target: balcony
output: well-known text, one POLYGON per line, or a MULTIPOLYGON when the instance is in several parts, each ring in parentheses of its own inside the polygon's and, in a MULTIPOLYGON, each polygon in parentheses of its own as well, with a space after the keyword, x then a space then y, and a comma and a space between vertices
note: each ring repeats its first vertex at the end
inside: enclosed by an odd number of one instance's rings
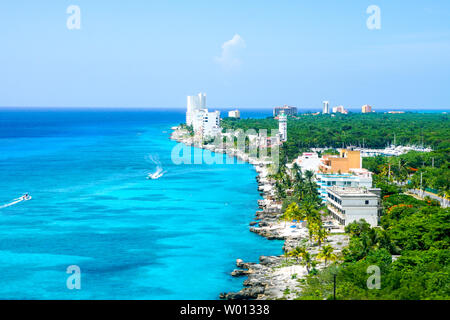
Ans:
POLYGON ((329 204, 327 207, 330 212, 331 216, 340 223, 340 224, 345 225, 345 222, 346 218, 345 214, 341 213, 337 208, 332 205, 329 204))

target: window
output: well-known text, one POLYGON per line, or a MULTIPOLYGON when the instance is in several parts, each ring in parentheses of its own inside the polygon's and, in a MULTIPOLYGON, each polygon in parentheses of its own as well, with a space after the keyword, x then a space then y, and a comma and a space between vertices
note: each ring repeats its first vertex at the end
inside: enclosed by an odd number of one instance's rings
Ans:
POLYGON ((369 204, 369 200, 365 200, 365 204, 368 205, 369 204))

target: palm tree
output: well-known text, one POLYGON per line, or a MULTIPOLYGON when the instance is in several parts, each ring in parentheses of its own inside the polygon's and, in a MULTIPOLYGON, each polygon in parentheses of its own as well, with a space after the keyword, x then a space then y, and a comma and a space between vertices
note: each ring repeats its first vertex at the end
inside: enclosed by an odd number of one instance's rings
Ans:
POLYGON ((275 184, 275 186, 277 197, 278 199, 282 199, 285 198, 286 195, 285 190, 285 186, 281 183, 277 181, 275 184))
POLYGON ((297 183, 301 183, 303 179, 303 175, 301 169, 297 163, 294 163, 292 171, 293 169, 294 173, 294 178, 297 183))
POLYGON ((325 266, 327 265, 327 261, 335 261, 337 258, 337 256, 333 253, 334 249, 331 245, 329 245, 322 247, 322 248, 318 255, 317 254, 317 258, 324 261, 325 266))
POLYGON ((306 200, 302 202, 302 205, 300 209, 302 213, 305 217, 308 223, 307 226, 309 234, 309 239, 310 243, 312 243, 312 239, 316 229, 321 226, 322 222, 321 219, 320 212, 314 202, 307 200, 306 200))
POLYGON ((303 247, 296 247, 296 248, 290 251, 289 254, 291 256, 296 258, 297 263, 299 262, 299 258, 302 258, 306 251, 307 250, 303 247))
POLYGON ((321 228, 321 220, 314 217, 312 217, 307 220, 308 221, 307 226, 309 235, 309 239, 311 246, 312 244, 312 239, 315 238, 321 228))
POLYGON ((310 268, 314 266, 314 261, 311 255, 308 251, 305 250, 305 252, 301 254, 302 260, 302 266, 303 264, 306 268, 309 275, 310 272, 310 268))
POLYGON ((313 182, 314 172, 311 170, 306 170, 305 173, 305 178, 307 183, 311 184, 313 182))
POLYGON ((287 208, 282 215, 281 214, 280 220, 285 221, 285 226, 286 228, 286 223, 287 221, 291 221, 299 210, 298 204, 296 202, 292 202, 287 208))
POLYGON ((301 208, 300 209, 308 221, 313 219, 316 218, 320 217, 320 212, 317 207, 315 203, 309 199, 305 199, 301 204, 301 208))
POLYGON ((398 161, 398 171, 397 180, 400 180, 398 181, 403 182, 407 180, 408 176, 408 165, 409 165, 407 161, 401 158, 398 161))
POLYGON ((299 221, 306 219, 306 215, 304 211, 300 209, 300 208, 296 202, 294 207, 293 205, 292 211, 291 211, 293 219, 295 219, 299 221))
POLYGON ((314 193, 312 192, 317 189, 316 183, 314 181, 314 172, 311 170, 306 170, 305 173, 305 177, 307 190, 310 194, 314 193))
POLYGON ((319 246, 320 248, 322 244, 325 241, 329 234, 329 233, 326 229, 321 226, 319 228, 315 230, 315 234, 314 237, 317 242, 318 242, 319 246))

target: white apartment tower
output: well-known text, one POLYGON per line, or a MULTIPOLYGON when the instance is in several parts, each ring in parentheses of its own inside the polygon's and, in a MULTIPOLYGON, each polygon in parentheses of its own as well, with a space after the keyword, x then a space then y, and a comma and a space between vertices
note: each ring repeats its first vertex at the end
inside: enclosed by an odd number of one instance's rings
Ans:
POLYGON ((206 106, 206 94, 200 93, 196 96, 188 96, 187 99, 186 124, 193 127, 194 132, 201 135, 203 137, 211 137, 215 136, 221 132, 220 123, 220 111, 209 112, 206 106))
POLYGON ((329 101, 323 101, 323 114, 330 114, 329 101))
POLYGON ((198 95, 194 96, 187 96, 187 105, 186 120, 186 124, 190 126, 192 126, 193 125, 194 113, 199 110, 207 108, 206 107, 206 94, 204 93, 199 93, 198 95))
POLYGON ((286 116, 283 111, 282 113, 280 113, 278 118, 279 124, 279 130, 280 140, 284 142, 287 141, 287 116, 286 116))
POLYGON ((209 112, 208 109, 201 109, 197 110, 193 113, 192 124, 194 132, 201 135, 203 137, 211 137, 215 136, 221 132, 220 123, 220 111, 209 112))

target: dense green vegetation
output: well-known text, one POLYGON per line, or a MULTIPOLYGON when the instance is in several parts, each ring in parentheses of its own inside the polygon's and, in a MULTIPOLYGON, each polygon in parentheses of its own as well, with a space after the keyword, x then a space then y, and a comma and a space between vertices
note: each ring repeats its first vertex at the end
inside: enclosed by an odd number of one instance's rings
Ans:
MULTIPOLYGON (((450 299, 450 208, 440 208, 439 202, 430 199, 420 200, 402 192, 407 189, 420 187, 433 189, 442 196, 449 197, 450 165, 450 130, 448 114, 423 114, 408 113, 404 114, 356 114, 331 116, 327 115, 304 115, 288 120, 288 142, 284 143, 280 155, 280 171, 274 175, 278 200, 283 201, 282 220, 289 221, 294 219, 306 221, 309 232, 309 245, 320 245, 320 252, 316 255, 311 254, 306 243, 285 254, 286 258, 292 257, 307 268, 308 277, 298 280, 301 287, 298 299, 333 299, 334 280, 336 280, 336 299, 450 299), (435 151, 428 153, 412 152, 396 157, 376 157, 364 159, 362 166, 375 173, 374 184, 382 190, 383 212, 379 227, 373 228, 363 220, 348 225, 345 229, 350 238, 349 245, 339 254, 335 254, 333 248, 325 243, 328 235, 321 220, 326 212, 318 198, 312 172, 301 173, 296 166, 291 170, 287 170, 285 164, 302 152, 314 147, 338 148, 344 146, 354 145, 372 148, 382 148, 394 141, 394 134, 397 145, 422 145, 432 147, 435 151), (368 284, 374 268, 380 271, 379 288, 369 288, 368 284), (319 271, 315 268, 321 259, 326 266, 319 271)), ((224 119, 222 125, 224 129, 276 129, 279 125, 274 118, 261 119, 224 119)), ((326 150, 328 154, 334 150, 326 150)))
POLYGON ((345 230, 350 237, 349 245, 338 255, 334 253, 334 248, 325 243, 329 234, 322 224, 322 218, 326 213, 317 196, 312 172, 306 171, 303 175, 295 164, 292 170, 288 170, 284 167, 272 177, 277 180, 277 195, 279 200, 283 201, 283 212, 281 219, 286 221, 299 220, 306 221, 309 234, 309 246, 317 244, 320 248, 318 255, 311 254, 306 243, 285 254, 286 258, 291 257, 295 259, 293 263, 304 265, 309 273, 306 279, 299 279, 300 291, 298 299, 333 299, 334 276, 336 276, 336 299, 450 299, 450 209, 442 209, 437 201, 424 201, 402 193, 402 188, 379 177, 376 178, 382 188, 383 202, 383 213, 379 227, 373 228, 363 220, 348 225, 345 230), (369 289, 367 283, 371 274, 368 270, 372 265, 380 269, 380 288, 369 289), (315 268, 321 260, 326 266, 319 271, 315 268))
POLYGON ((422 176, 422 189, 431 189, 442 196, 449 196, 450 188, 450 149, 443 149, 427 153, 412 151, 406 154, 396 157, 385 157, 381 156, 363 159, 363 166, 377 175, 377 181, 392 182, 408 182, 407 186, 410 188, 419 188, 421 185, 421 174, 422 176))
POLYGON ((446 299, 450 299, 450 209, 441 208, 439 202, 432 200, 420 200, 402 193, 403 189, 420 186, 420 173, 423 173, 423 187, 435 188, 448 197, 449 181, 449 150, 445 149, 428 153, 412 152, 396 157, 376 157, 364 159, 363 166, 374 172, 374 184, 382 189, 383 203, 383 214, 378 228, 372 228, 364 221, 352 223, 345 228, 350 237, 349 246, 343 250, 340 261, 301 281, 302 289, 299 299, 333 299, 334 275, 336 279, 336 299, 446 299), (380 289, 368 289, 367 281, 371 274, 368 270, 369 266, 378 266, 380 271, 380 289), (398 185, 407 180, 410 182, 402 186, 398 185))
MULTIPOLYGON (((382 114, 378 113, 364 114, 355 113, 346 115, 337 114, 333 117, 329 115, 301 115, 296 118, 288 118, 288 141, 283 145, 290 161, 303 151, 313 147, 325 147, 338 148, 351 145, 375 148, 382 148, 394 142, 394 134, 397 145, 420 145, 429 146, 434 149, 443 149, 450 148, 450 129, 449 114, 422 114, 416 113, 394 114, 382 114)), ((229 129, 266 129, 278 129, 278 121, 272 118, 260 119, 240 119, 224 118, 221 124, 224 130, 229 129)))
POLYGON ((303 283, 303 288, 299 299, 319 299, 332 298, 334 273, 337 281, 336 290, 337 299, 450 299, 450 210, 441 208, 434 203, 430 203, 400 194, 384 197, 384 214, 381 220, 381 227, 371 228, 366 222, 353 223, 347 226, 346 230, 351 236, 348 248, 343 251, 343 262, 334 264, 315 275, 310 275, 303 283), (370 275, 367 271, 368 267, 373 265, 378 266, 381 272, 380 276, 380 289, 368 289, 367 280, 370 275))

